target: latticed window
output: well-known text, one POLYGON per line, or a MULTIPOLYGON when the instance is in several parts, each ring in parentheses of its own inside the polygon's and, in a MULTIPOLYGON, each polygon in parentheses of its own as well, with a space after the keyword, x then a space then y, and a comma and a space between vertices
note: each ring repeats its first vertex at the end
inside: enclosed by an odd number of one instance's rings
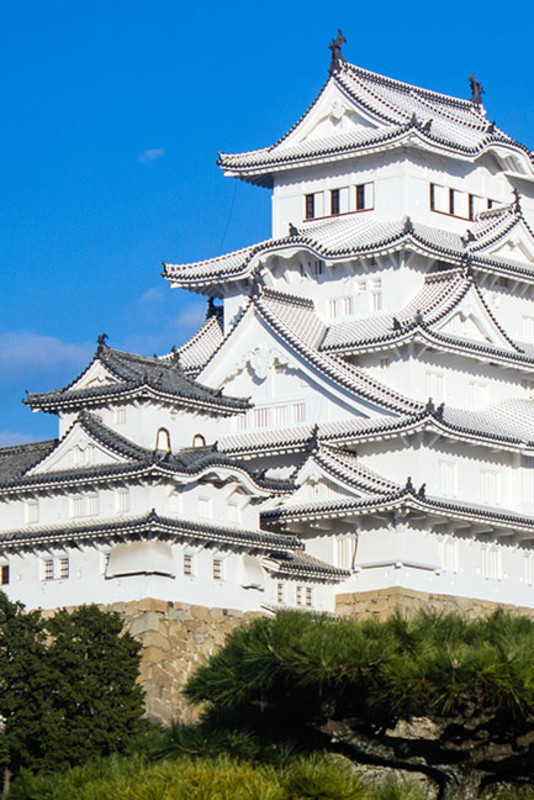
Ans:
POLYGON ((306 602, 306 606, 311 607, 313 604, 313 588, 311 587, 306 587, 305 594, 306 602))
POLYGON ((277 601, 279 604, 283 604, 285 599, 285 597, 284 584, 280 582, 278 583, 277 584, 277 601))
POLYGON ((59 560, 59 579, 67 579, 69 576, 69 557, 61 557, 59 560))
POLYGON ((315 216, 315 198, 314 194, 309 194, 305 196, 305 219, 313 219, 315 216))
POLYGON ((43 565, 43 574, 44 580, 54 580, 54 559, 45 559, 43 565))
POLYGON ((223 567, 222 560, 218 558, 214 558, 212 565, 212 574, 214 580, 222 580, 223 576, 223 567))
POLYGON ((10 569, 8 564, 1 565, 0 574, 0 581, 1 585, 5 585, 9 584, 10 580, 10 569))
POLYGON ((183 574, 187 576, 193 576, 193 558, 192 554, 185 553, 183 557, 183 574))
POLYGON ((303 588, 301 585, 297 585, 296 588, 296 604, 298 605, 302 605, 303 603, 303 588))

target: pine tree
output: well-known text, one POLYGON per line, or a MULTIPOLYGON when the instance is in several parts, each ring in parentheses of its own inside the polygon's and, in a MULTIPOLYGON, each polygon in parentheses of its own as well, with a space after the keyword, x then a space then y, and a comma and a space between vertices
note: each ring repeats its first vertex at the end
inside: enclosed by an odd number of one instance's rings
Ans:
POLYGON ((0 738, 0 767, 4 772, 4 790, 8 787, 10 777, 25 767, 37 772, 54 770, 82 763, 89 757, 124 751, 128 742, 143 729, 143 691, 137 682, 140 657, 140 644, 128 634, 121 634, 122 622, 119 615, 102 611, 95 606, 83 607, 71 613, 63 610, 46 620, 39 611, 25 612, 21 603, 12 603, 0 591, 0 716, 2 727, 0 738))
POLYGON ((307 737, 310 731, 319 736, 321 745, 351 756, 353 760, 424 773, 438 783, 440 800, 470 800, 479 796, 484 787, 502 781, 521 783, 534 779, 534 621, 498 611, 488 618, 470 622, 460 616, 421 613, 407 620, 398 614, 385 621, 343 619, 292 612, 279 613, 276 618, 255 620, 248 628, 235 630, 223 648, 194 673, 185 690, 191 700, 210 703, 212 714, 248 714, 249 723, 264 731, 276 719, 280 738, 289 731, 307 737))

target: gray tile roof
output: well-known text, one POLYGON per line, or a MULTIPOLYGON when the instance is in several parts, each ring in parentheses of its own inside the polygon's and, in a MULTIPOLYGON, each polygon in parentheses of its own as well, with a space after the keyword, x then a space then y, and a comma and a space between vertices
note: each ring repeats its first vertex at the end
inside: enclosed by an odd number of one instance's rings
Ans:
POLYGON ((140 535, 173 540, 200 541, 215 545, 224 545, 240 547, 266 554, 299 551, 303 546, 301 541, 295 536, 259 530, 249 530, 231 526, 219 525, 213 522, 199 522, 187 519, 159 516, 153 508, 149 513, 142 516, 109 519, 96 523, 64 523, 55 525, 27 527, 0 532, 0 552, 41 545, 45 546, 54 543, 60 543, 64 545, 80 542, 138 539, 140 535))
POLYGON ((58 440, 49 440, 38 442, 0 448, 0 484, 9 483, 15 481, 22 476, 30 469, 44 458, 56 447, 58 440))
POLYGON ((338 583, 350 577, 350 572, 318 559, 301 550, 292 552, 280 553, 274 553, 270 555, 269 562, 264 566, 277 577, 300 578, 304 580, 319 580, 338 583))
POLYGON ((18 492, 24 489, 35 490, 45 487, 71 487, 94 483, 104 479, 116 479, 123 482, 129 478, 140 479, 155 474, 160 478, 167 476, 171 478, 177 475, 194 477, 212 468, 223 467, 245 474, 258 488, 274 495, 290 491, 295 487, 290 481, 274 480, 264 477, 261 472, 249 469, 246 465, 219 451, 214 447, 188 448, 172 453, 153 451, 143 448, 104 425, 87 412, 82 411, 72 425, 80 424, 89 436, 109 450, 125 459, 123 463, 88 466, 33 474, 28 474, 30 470, 47 457, 61 442, 57 440, 14 448, 5 448, 8 452, 3 461, 0 449, 0 494, 18 492), (23 453, 13 452, 24 449, 23 453))
POLYGON ((303 163, 313 163, 325 158, 340 157, 392 145, 397 140, 400 144, 409 138, 418 140, 423 146, 443 149, 474 158, 492 145, 499 145, 522 150, 530 158, 530 150, 516 142, 487 120, 482 109, 473 102, 430 91, 370 72, 344 61, 308 109, 288 133, 270 147, 242 153, 219 155, 219 162, 226 173, 268 187, 272 186, 272 173, 278 169, 303 163), (342 131, 322 139, 308 138, 300 143, 290 143, 289 137, 319 100, 329 82, 337 84, 345 96, 351 98, 355 106, 377 119, 379 128, 356 126, 350 132, 342 131))
POLYGON ((66 387, 50 392, 28 394, 24 402, 32 408, 55 413, 60 409, 75 410, 91 406, 137 396, 139 393, 176 403, 222 414, 236 413, 250 407, 250 402, 246 399, 226 397, 219 391, 202 385, 186 375, 179 363, 179 357, 175 359, 142 356, 116 350, 100 344, 93 359, 83 372, 66 387), (98 359, 116 379, 115 383, 82 389, 72 389, 73 385, 81 378, 93 363, 98 359))

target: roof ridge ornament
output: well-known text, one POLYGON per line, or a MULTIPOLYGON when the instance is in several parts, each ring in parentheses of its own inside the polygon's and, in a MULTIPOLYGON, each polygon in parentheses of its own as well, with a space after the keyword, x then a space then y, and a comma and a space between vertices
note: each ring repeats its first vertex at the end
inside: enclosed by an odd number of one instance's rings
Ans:
POLYGON ((288 229, 288 233, 289 237, 294 237, 299 235, 299 232, 296 226, 291 222, 289 222, 288 229))
POLYGON ((480 82, 477 81, 474 71, 468 80, 470 85, 472 94, 471 101, 477 106, 483 106, 482 96, 485 92, 480 82))
POLYGON ((342 55, 342 45, 347 42, 340 29, 338 29, 338 33, 336 38, 332 40, 328 46, 328 48, 331 52, 331 62, 328 71, 330 75, 334 75, 340 69, 344 59, 342 55))
POLYGON ((109 338, 107 334, 105 333, 101 333, 97 338, 97 353, 101 351, 103 347, 107 346, 105 343, 108 338, 109 338))

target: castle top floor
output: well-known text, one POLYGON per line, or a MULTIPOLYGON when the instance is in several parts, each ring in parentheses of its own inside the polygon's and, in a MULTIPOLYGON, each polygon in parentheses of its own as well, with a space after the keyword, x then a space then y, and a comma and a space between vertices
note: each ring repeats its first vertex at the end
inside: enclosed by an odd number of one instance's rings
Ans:
POLYGON ((272 234, 274 238, 286 236, 290 225, 304 226, 311 220, 347 214, 366 213, 370 219, 398 220, 408 216, 418 222, 461 233, 480 211, 512 202, 514 189, 521 194, 524 215, 534 221, 534 160, 530 150, 518 143, 487 119, 481 100, 481 85, 471 76, 472 97, 468 101, 423 89, 373 73, 344 61, 339 50, 331 47, 334 54, 329 77, 319 94, 294 126, 273 145, 246 153, 220 154, 219 162, 225 174, 273 190, 272 234))

